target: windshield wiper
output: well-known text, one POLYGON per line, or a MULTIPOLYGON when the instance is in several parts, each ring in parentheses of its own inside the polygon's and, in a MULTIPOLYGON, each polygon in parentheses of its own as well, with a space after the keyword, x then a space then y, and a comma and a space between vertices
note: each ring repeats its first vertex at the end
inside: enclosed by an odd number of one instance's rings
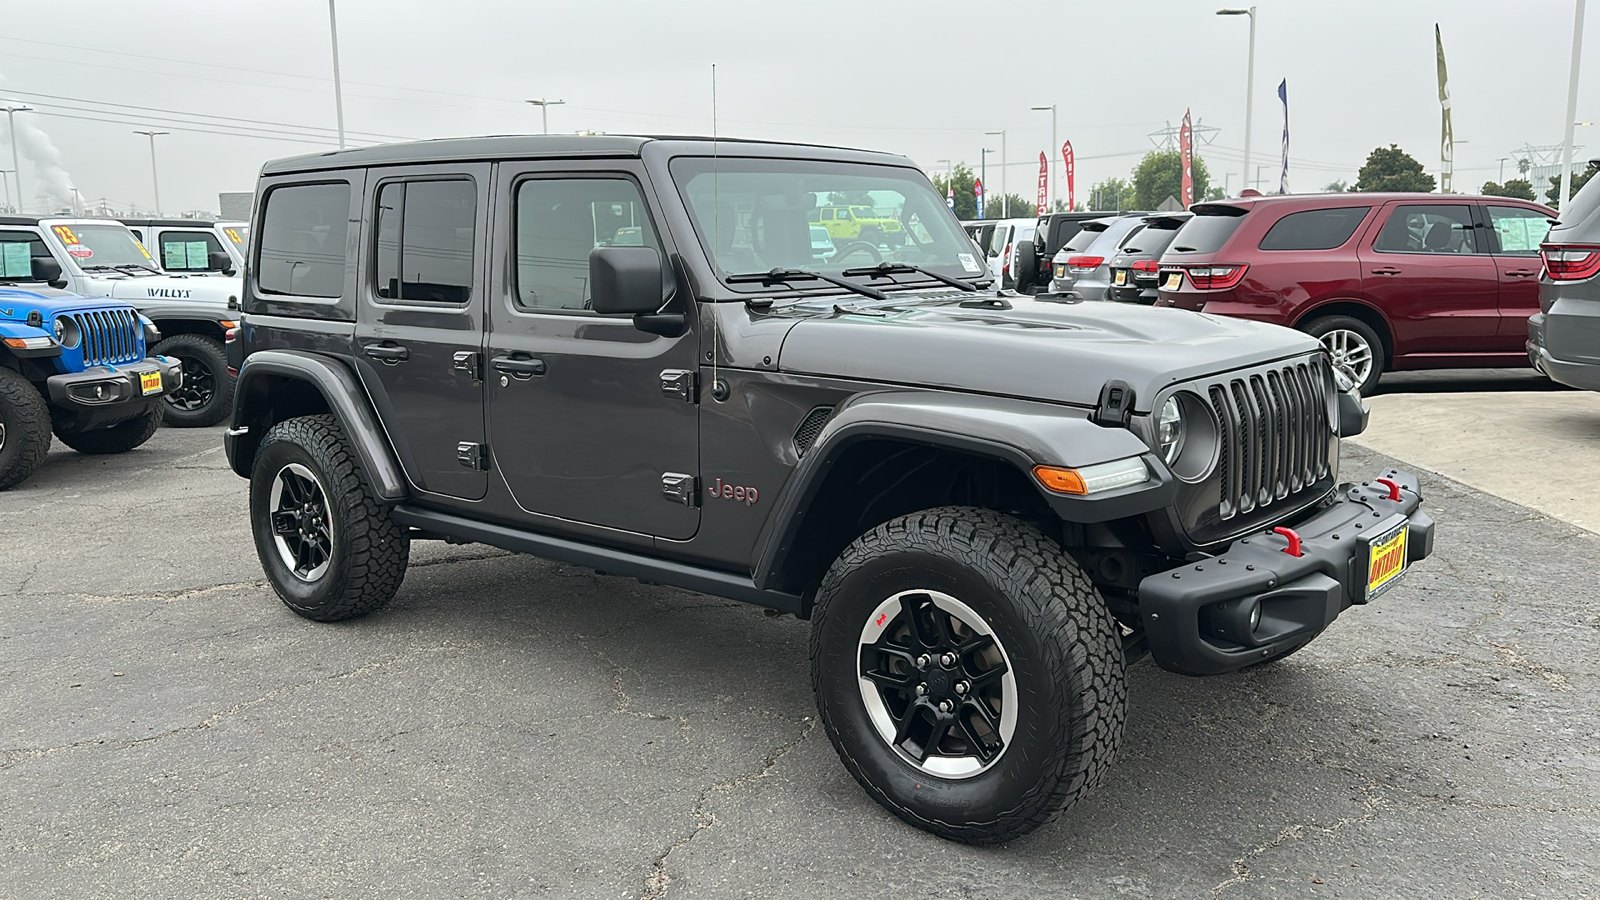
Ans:
POLYGON ((919 266, 897 262, 881 262, 877 266, 844 270, 841 274, 848 276, 872 276, 913 273, 923 275, 950 286, 969 292, 976 292, 980 289, 972 283, 919 266))
POLYGON ((727 276, 725 280, 729 283, 759 283, 766 284, 804 280, 818 280, 844 288, 858 294, 877 300, 887 300, 887 295, 875 288, 845 279, 805 269, 777 267, 765 272, 744 273, 727 276))

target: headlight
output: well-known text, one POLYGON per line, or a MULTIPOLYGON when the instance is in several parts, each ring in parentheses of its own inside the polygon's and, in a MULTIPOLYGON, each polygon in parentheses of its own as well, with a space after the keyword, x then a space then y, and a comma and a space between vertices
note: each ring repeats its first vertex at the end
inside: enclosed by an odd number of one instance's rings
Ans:
POLYGON ((53 328, 56 341, 65 348, 70 349, 77 347, 81 338, 81 332, 75 320, 68 316, 59 316, 55 318, 53 328))
POLYGON ((1181 405, 1176 395, 1167 400, 1161 409, 1157 424, 1157 445, 1164 461, 1170 466, 1176 461, 1182 449, 1185 429, 1181 405))

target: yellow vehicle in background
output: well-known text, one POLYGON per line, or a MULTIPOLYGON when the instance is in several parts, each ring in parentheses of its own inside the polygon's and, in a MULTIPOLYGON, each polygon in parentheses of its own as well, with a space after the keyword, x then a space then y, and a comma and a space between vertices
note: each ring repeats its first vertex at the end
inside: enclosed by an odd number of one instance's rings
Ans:
POLYGON ((902 226, 899 221, 891 217, 879 215, 871 206, 856 205, 852 206, 823 206, 808 214, 808 219, 826 229, 830 237, 836 241, 869 240, 901 232, 902 226))

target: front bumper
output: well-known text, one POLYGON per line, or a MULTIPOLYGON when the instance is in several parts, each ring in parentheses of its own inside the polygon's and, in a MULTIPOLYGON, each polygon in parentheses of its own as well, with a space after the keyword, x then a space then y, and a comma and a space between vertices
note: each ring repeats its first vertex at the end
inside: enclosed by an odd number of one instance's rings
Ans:
POLYGON ((116 366, 106 365, 91 367, 81 372, 51 376, 46 381, 49 398, 57 407, 75 412, 96 413, 103 411, 140 412, 182 385, 182 370, 180 361, 157 355, 135 363, 116 366), (143 392, 141 375, 158 374, 161 380, 161 390, 152 394, 143 392))
POLYGON ((1242 538, 1214 556, 1144 578, 1138 589, 1139 610, 1152 657, 1163 669, 1190 675, 1219 674, 1262 662, 1300 646, 1326 628, 1347 607, 1368 602, 1369 537, 1401 527, 1407 530, 1406 566, 1432 555, 1434 522, 1421 508, 1419 481, 1411 474, 1391 469, 1379 476, 1399 484, 1399 499, 1391 501, 1389 487, 1375 483, 1339 486, 1332 503, 1292 526, 1302 541, 1300 557, 1287 554, 1288 540, 1269 531, 1242 538), (1260 607, 1259 626, 1249 627, 1252 611, 1260 607))

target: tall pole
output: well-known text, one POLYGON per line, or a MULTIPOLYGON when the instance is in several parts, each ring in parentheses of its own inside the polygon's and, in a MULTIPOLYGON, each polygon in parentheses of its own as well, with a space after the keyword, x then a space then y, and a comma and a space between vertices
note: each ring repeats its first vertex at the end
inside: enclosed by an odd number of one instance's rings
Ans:
POLYGON ((1007 135, 1005 130, 985 132, 986 135, 997 135, 1001 137, 1001 158, 1000 167, 1001 171, 1002 213, 1002 218, 1009 218, 1009 197, 1006 185, 1006 174, 1007 162, 1006 139, 1007 135))
POLYGON ((168 134, 168 132, 150 131, 137 131, 133 133, 149 137, 152 172, 152 179, 154 191, 156 216, 160 217, 162 206, 159 194, 159 183, 157 169, 155 144, 154 137, 168 134))
MULTIPOLYGON (((1051 114, 1051 132, 1052 136, 1050 152, 1052 161, 1051 166, 1052 172, 1058 162, 1064 167, 1064 160, 1061 156, 1061 148, 1058 136, 1057 125, 1057 105, 1053 104, 1047 107, 1043 106, 1032 107, 1033 111, 1041 111, 1048 110, 1051 114)), ((1051 211, 1055 210, 1058 198, 1059 182, 1065 177, 1063 167, 1063 175, 1059 178, 1052 178, 1050 191, 1051 211)))
POLYGON ((16 112, 32 111, 30 107, 8 105, 4 108, 8 116, 8 132, 10 137, 13 160, 13 172, 17 188, 17 211, 20 213, 24 211, 25 203, 25 195, 20 178, 20 170, 18 150, 18 142, 14 116, 16 112))
POLYGON ((566 102, 563 100, 551 100, 547 98, 543 99, 530 99, 525 102, 540 107, 541 111, 542 129, 542 134, 549 134, 548 127, 548 108, 553 105, 562 105, 566 102))
POLYGON ((1561 210, 1565 210, 1571 194, 1572 161, 1578 82, 1581 54, 1585 0, 1576 0, 1564 136, 1560 190, 1561 210))
POLYGON ((341 150, 346 148, 342 99, 335 5, 335 0, 328 0, 330 25, 330 31, 332 46, 332 55, 336 112, 339 146, 341 150))
POLYGON ((1250 186, 1251 182, 1250 160, 1251 156, 1251 137, 1253 110, 1253 92, 1256 34, 1256 6, 1246 8, 1229 8, 1217 10, 1217 15, 1233 16, 1240 15, 1248 15, 1250 24, 1247 72, 1247 84, 1243 158, 1243 175, 1246 186, 1250 186))

